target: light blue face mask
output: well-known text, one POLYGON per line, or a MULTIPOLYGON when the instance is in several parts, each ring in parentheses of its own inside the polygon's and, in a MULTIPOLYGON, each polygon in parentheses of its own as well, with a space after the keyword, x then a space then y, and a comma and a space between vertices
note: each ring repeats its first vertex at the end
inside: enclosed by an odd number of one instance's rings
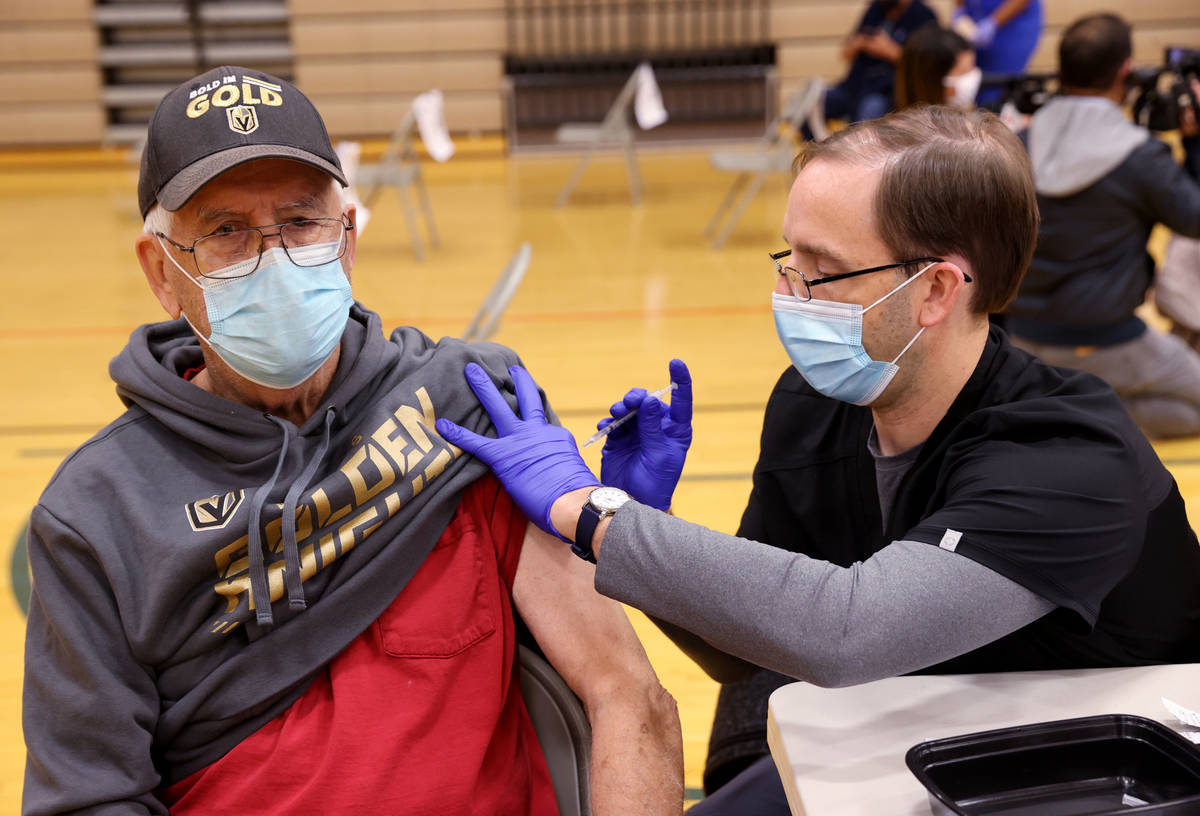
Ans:
MULTIPOLYGON (((238 375, 261 386, 277 389, 293 388, 306 380, 327 360, 339 342, 348 321, 352 295, 349 281, 338 258, 319 266, 297 266, 279 246, 264 251, 257 270, 247 275, 243 267, 254 265, 254 258, 218 271, 202 282, 184 269, 163 246, 168 258, 191 280, 202 289, 211 332, 205 341, 238 375)), ((331 251, 326 244, 292 248, 291 253, 317 258, 331 251)), ((189 319, 189 325, 201 336, 189 319)))
POLYGON ((880 396, 898 371, 897 361, 916 341, 924 331, 923 326, 891 362, 874 361, 862 345, 863 314, 908 285, 935 264, 931 263, 867 307, 833 301, 805 300, 795 296, 773 293, 772 302, 777 332, 796 369, 813 388, 825 396, 857 405, 869 405, 880 396))

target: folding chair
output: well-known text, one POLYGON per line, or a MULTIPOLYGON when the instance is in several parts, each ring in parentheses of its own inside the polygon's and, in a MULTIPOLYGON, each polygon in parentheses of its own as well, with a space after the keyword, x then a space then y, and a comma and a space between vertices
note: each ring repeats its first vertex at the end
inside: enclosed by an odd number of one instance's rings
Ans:
POLYGON ((717 151, 710 154, 710 162, 715 169, 738 173, 732 185, 703 232, 704 236, 715 236, 712 245, 715 250, 721 248, 770 173, 790 173, 795 156, 797 138, 806 122, 814 138, 819 140, 828 135, 823 113, 822 98, 825 86, 820 78, 812 78, 804 86, 788 96, 779 115, 769 124, 755 151, 717 151))
POLYGON ((567 181, 561 189, 556 200, 556 208, 565 205, 596 151, 603 148, 619 148, 624 152, 631 203, 639 203, 645 187, 637 164, 633 129, 630 123, 628 113, 634 101, 638 85, 638 69, 634 69, 601 123, 565 123, 556 130, 555 138, 558 143, 582 145, 585 151, 567 181))
POLYGON ((424 252, 414 213, 405 188, 414 188, 425 219, 431 245, 437 247, 440 243, 429 200, 422 177, 419 160, 413 148, 413 141, 417 123, 415 112, 410 109, 405 115, 391 137, 378 164, 361 164, 358 169, 358 180, 366 191, 362 198, 363 202, 368 208, 372 207, 385 187, 394 187, 401 203, 415 258, 420 261, 424 259, 424 252))
POLYGON ((490 339, 497 331, 500 319, 508 304, 522 281, 531 259, 531 244, 523 243, 508 263, 465 330, 463 339, 469 341, 481 341, 490 339))
POLYGON ((518 644, 519 679, 521 692, 548 766, 561 816, 590 816, 590 788, 591 728, 582 704, 550 664, 525 645, 518 644))

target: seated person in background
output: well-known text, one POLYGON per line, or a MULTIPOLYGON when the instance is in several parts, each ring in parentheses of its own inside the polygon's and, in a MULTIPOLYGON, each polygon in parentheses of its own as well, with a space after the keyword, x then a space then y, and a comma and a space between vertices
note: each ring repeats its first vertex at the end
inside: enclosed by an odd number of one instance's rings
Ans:
MULTIPOLYGON (((1035 114, 1024 137, 1031 159, 1041 220, 1035 254, 1015 300, 1007 309, 1006 324, 1014 342, 1049 363, 1084 370, 1106 379, 1122 398, 1132 416, 1150 437, 1170 437, 1200 433, 1200 355, 1177 337, 1154 330, 1135 315, 1154 279, 1154 262, 1145 249, 1152 228, 1158 222, 1187 237, 1200 237, 1200 183, 1174 161, 1169 147, 1129 120, 1122 108, 1131 61, 1130 27, 1116 15, 1104 14, 1080 18, 1064 32, 1059 48, 1061 91, 1035 114)), ((1192 174, 1200 151, 1194 114, 1187 111, 1181 131, 1192 174)))
POLYGON ((528 522, 483 465, 434 433, 435 418, 452 417, 486 433, 492 427, 460 375, 466 361, 478 362, 509 391, 516 354, 494 343, 434 342, 412 327, 384 336, 378 316, 352 300, 350 275, 355 255, 355 209, 338 198, 344 177, 317 110, 293 85, 257 71, 225 65, 183 83, 164 97, 151 120, 138 187, 145 228, 135 248, 150 288, 173 320, 139 327, 109 369, 127 411, 65 460, 31 514, 28 543, 33 585, 27 629, 23 721, 27 752, 23 813, 202 814, 558 814, 554 790, 518 684, 516 612, 589 712, 593 730, 591 793, 595 814, 680 813, 682 805, 681 737, 673 701, 660 686, 622 609, 592 589, 594 570, 528 522))
POLYGON ((877 118, 892 110, 895 65, 900 59, 902 46, 912 31, 937 20, 935 13, 920 0, 872 0, 853 32, 846 38, 842 57, 851 65, 848 74, 842 81, 827 90, 824 102, 825 117, 853 122, 877 118))
MULTIPOLYGON (((950 26, 969 41, 976 50, 977 61, 982 71, 991 74, 1017 74, 1024 71, 1039 41, 1043 27, 1043 13, 1042 0, 957 0, 950 26)), ((982 104, 991 104, 1001 97, 1001 88, 985 88, 979 97, 982 104)))
POLYGON ((895 101, 897 110, 916 104, 945 104, 964 110, 972 108, 979 88, 982 74, 976 63, 973 49, 961 36, 936 24, 928 24, 912 34, 905 44, 896 71, 895 101))
POLYGON ((1170 239, 1155 277, 1154 300, 1156 308, 1171 321, 1171 332, 1181 338, 1194 350, 1200 351, 1200 240, 1173 235, 1170 239))

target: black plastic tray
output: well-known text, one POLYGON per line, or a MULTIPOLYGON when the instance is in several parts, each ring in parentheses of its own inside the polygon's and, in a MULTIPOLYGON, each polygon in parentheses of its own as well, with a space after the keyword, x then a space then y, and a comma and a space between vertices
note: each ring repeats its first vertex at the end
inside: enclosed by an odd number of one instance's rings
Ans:
POLYGON ((1200 751, 1177 733, 1155 721, 1138 716, 1117 714, 1041 723, 922 742, 908 750, 905 763, 928 790, 933 816, 960 814, 968 816, 1108 816, 1112 814, 1165 815, 1200 814, 1200 751))

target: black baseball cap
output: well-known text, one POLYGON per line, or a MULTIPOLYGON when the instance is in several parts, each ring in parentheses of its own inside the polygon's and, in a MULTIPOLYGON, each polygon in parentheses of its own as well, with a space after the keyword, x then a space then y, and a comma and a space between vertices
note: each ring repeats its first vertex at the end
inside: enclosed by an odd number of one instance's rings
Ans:
POLYGON ((320 115, 310 101, 293 85, 269 74, 237 66, 220 66, 184 82, 163 97, 151 118, 141 164, 138 193, 142 217, 157 203, 169 211, 179 210, 203 186, 218 175, 238 165, 262 158, 285 158, 306 163, 326 172, 344 186, 348 185, 320 115))

